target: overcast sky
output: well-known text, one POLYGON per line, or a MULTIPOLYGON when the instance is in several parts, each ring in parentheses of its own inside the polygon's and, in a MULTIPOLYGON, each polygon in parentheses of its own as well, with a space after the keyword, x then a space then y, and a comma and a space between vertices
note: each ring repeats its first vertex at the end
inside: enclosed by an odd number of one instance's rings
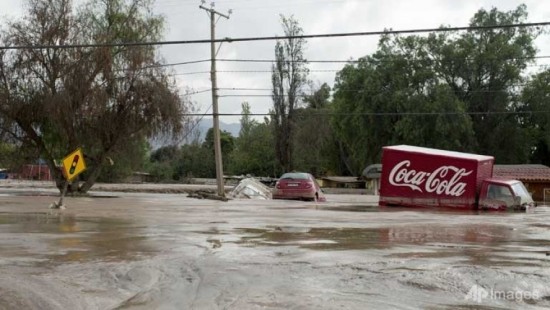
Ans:
MULTIPOLYGON (((518 1, 514 0, 386 0, 382 1, 366 0, 220 0, 215 3, 216 10, 226 13, 230 8, 234 11, 229 20, 221 19, 217 24, 217 37, 251 37, 281 35, 280 14, 287 16, 294 15, 306 34, 378 31, 386 28, 399 29, 432 28, 442 25, 457 26, 467 26, 471 17, 480 8, 490 9, 496 7, 501 10, 512 10, 522 3, 527 5, 530 22, 550 22, 550 12, 547 1, 541 0, 518 1)), ((210 39, 209 20, 206 13, 198 8, 200 0, 156 0, 154 10, 165 17, 167 25, 165 40, 210 39)), ((343 60, 356 59, 374 52, 379 38, 375 36, 361 37, 308 39, 305 57, 310 60, 343 60)), ((250 88, 271 89, 270 63, 248 63, 218 62, 218 88, 250 88), (267 71, 241 73, 224 71, 267 71)), ((222 90, 219 95, 238 95, 243 97, 221 97, 219 103, 220 113, 241 113, 241 102, 249 101, 253 113, 267 113, 272 104, 269 90, 245 91, 222 90), (247 95, 268 95, 265 97, 252 97, 247 95)), ((257 42, 223 43, 217 57, 221 59, 274 59, 274 41, 261 41, 257 42)), ((176 66, 172 68, 177 75, 179 85, 199 91, 210 89, 209 73, 188 74, 210 71, 210 62, 197 64, 176 66)), ((206 59, 210 57, 210 44, 195 45, 177 45, 162 47, 161 52, 167 63, 181 62, 206 59)), ((317 83, 327 82, 332 88, 336 71, 342 68, 343 64, 309 64, 310 73, 309 79, 317 83)), ((24 13, 24 0, 0 0, 0 18, 16 18, 24 13)), ((211 107, 211 96, 209 92, 191 96, 197 102, 200 112, 205 112, 211 107)), ((550 55, 550 34, 540 36, 536 43, 541 55, 550 55)), ((240 117, 221 117, 222 121, 229 123, 238 122, 240 117)))

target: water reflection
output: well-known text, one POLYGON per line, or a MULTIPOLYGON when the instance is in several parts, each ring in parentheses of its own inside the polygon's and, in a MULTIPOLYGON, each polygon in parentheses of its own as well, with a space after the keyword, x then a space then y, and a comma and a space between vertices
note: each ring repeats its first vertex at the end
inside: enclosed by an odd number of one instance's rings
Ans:
POLYGON ((131 221, 117 219, 99 218, 78 218, 73 215, 54 212, 46 212, 44 213, 8 213, 0 214, 0 249, 3 255, 9 257, 32 256, 50 262, 79 262, 92 260, 115 261, 134 259, 153 250, 146 237, 143 228, 131 221))
POLYGON ((242 243, 247 244, 297 245, 309 248, 336 249, 354 249, 387 248, 397 245, 421 245, 429 243, 474 244, 488 244, 493 245, 509 240, 513 231, 506 226, 492 225, 467 225, 446 227, 435 225, 430 226, 415 226, 368 228, 335 228, 331 227, 323 228, 291 227, 273 227, 265 229, 251 228, 243 228, 239 230, 253 236, 242 236, 242 243), (330 245, 311 244, 316 240, 330 240, 330 245))
POLYGON ((376 228, 288 227, 273 226, 264 229, 252 228, 243 228, 239 229, 244 235, 238 243, 247 246, 296 246, 302 248, 318 250, 356 250, 385 249, 390 251, 383 255, 389 258, 450 258, 467 263, 479 265, 536 265, 541 263, 542 256, 539 250, 519 251, 524 257, 511 257, 508 253, 517 253, 522 246, 548 246, 550 242, 543 244, 530 242, 522 237, 519 232, 503 225, 473 224, 467 225, 444 226, 440 225, 412 225, 376 228))

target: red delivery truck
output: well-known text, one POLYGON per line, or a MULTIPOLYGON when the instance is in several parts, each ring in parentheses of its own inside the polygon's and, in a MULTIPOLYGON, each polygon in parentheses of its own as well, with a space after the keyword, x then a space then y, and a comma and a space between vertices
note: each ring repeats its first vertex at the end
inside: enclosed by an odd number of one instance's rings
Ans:
POLYGON ((379 205, 383 206, 442 207, 468 209, 506 210, 513 209, 525 209, 535 205, 531 196, 521 181, 516 180, 498 179, 492 178, 494 158, 490 156, 472 154, 405 145, 383 147, 381 181, 379 205))

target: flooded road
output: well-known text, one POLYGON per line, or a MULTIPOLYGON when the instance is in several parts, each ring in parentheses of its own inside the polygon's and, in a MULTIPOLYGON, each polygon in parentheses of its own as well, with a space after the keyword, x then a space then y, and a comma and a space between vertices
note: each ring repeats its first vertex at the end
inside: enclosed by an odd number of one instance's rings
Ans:
POLYGON ((374 198, 328 195, 328 203, 237 200, 226 202, 190 199, 183 195, 155 194, 108 194, 92 198, 67 198, 68 210, 59 211, 46 209, 55 198, 48 195, 6 194, 0 196, 0 309, 377 309, 395 308, 402 309, 542 309, 550 306, 550 208, 540 207, 526 213, 481 213, 371 207, 374 198))

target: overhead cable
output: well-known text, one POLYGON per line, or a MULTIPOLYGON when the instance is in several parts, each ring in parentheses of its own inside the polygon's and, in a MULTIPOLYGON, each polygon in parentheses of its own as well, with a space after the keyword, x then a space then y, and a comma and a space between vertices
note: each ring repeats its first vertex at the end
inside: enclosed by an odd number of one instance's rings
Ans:
MULTIPOLYGON (((498 111, 476 112, 367 112, 355 113, 351 112, 345 113, 329 112, 323 113, 325 112, 312 113, 311 116, 442 116, 446 115, 450 116, 457 115, 519 115, 542 114, 550 114, 550 110, 543 110, 539 111, 498 111)), ((276 114, 272 113, 218 113, 219 116, 241 116, 245 115, 252 116, 272 116, 276 114)), ((202 116, 205 114, 185 114, 185 116, 202 116)))
POLYGON ((56 49, 79 48, 92 48, 111 47, 128 46, 126 47, 137 46, 170 45, 201 44, 226 42, 230 43, 239 42, 262 41, 289 39, 302 39, 325 38, 344 37, 365 36, 369 36, 391 34, 411 34, 416 33, 439 32, 472 31, 477 31, 499 29, 524 28, 531 27, 541 27, 550 25, 550 22, 536 22, 532 23, 523 23, 502 25, 484 26, 443 27, 433 28, 395 30, 361 32, 336 33, 287 36, 276 36, 256 37, 212 39, 188 40, 164 41, 142 42, 128 42, 106 43, 70 44, 64 44, 60 45, 50 44, 19 45, 5 46, 0 46, 0 50, 40 49, 56 49))

